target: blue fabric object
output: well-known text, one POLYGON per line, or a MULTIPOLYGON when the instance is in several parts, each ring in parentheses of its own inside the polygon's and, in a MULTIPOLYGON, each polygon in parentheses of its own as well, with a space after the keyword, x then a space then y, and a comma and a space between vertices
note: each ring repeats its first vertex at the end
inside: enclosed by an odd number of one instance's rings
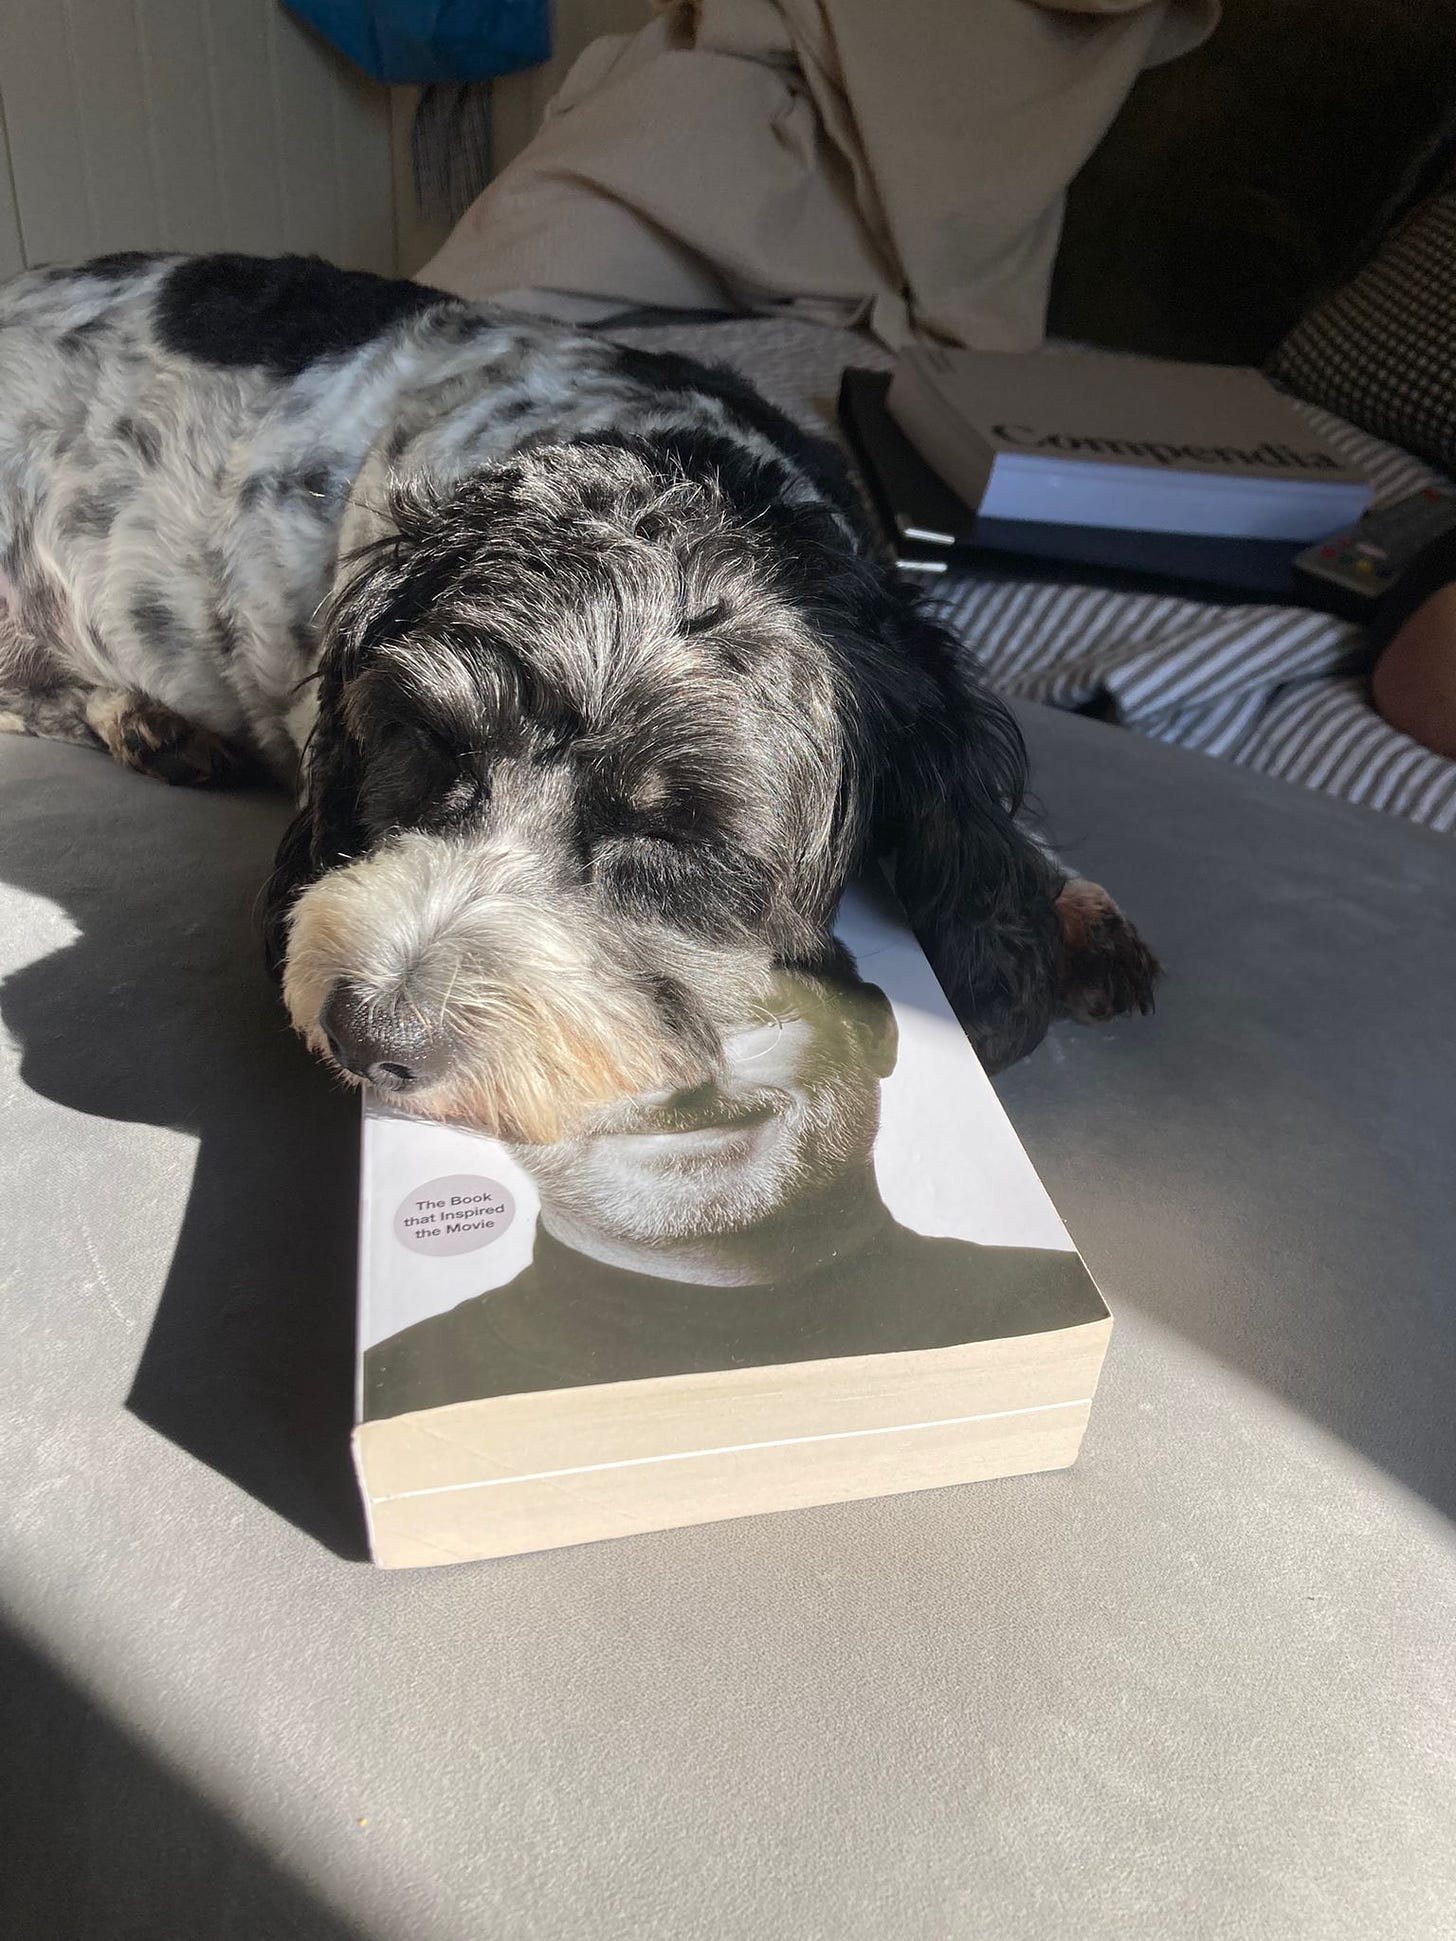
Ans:
POLYGON ((484 79, 545 61, 550 53, 549 0, 287 0, 290 10, 374 78, 388 84, 464 83, 484 79))

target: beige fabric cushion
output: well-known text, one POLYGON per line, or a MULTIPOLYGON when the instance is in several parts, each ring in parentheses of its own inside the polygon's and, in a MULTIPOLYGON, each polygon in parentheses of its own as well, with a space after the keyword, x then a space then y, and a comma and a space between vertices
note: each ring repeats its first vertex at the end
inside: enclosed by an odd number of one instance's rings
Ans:
POLYGON ((1218 0, 977 0, 975 7, 907 0, 707 0, 666 10, 635 35, 598 40, 572 69, 538 136, 473 205, 421 279, 478 298, 526 288, 566 291, 611 301, 691 308, 782 308, 837 324, 867 321, 888 345, 922 335, 989 348, 1023 349, 1040 342, 1065 187, 1105 132, 1139 71, 1195 46, 1215 25, 1218 0))

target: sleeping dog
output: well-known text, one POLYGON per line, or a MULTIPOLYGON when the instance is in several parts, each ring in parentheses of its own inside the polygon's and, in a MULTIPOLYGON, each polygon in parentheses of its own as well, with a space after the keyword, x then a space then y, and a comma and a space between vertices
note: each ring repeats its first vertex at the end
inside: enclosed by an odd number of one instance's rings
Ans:
POLYGON ((0 706, 6 727, 107 748, 123 764, 169 781, 215 783, 263 767, 298 791, 266 897, 266 939, 293 1025, 327 1062, 407 1106, 536 1142, 560 1136, 601 1100, 696 1083, 713 1069, 723 1031, 753 1010, 775 965, 833 966, 831 922, 846 877, 874 857, 893 857, 897 890, 987 1065, 998 1067, 1035 1046, 1055 1015, 1091 1020, 1150 1005, 1156 964, 1104 892, 1068 877, 1020 819, 1027 761, 1017 728, 951 637, 875 556, 837 450, 807 436, 733 374, 309 260, 126 256, 27 274, 0 291, 0 706))

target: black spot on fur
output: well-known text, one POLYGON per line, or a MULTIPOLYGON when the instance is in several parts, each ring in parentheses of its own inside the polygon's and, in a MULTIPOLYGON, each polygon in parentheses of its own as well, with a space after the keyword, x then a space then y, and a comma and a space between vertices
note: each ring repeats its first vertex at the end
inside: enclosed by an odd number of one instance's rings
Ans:
POLYGON ((466 343, 497 327, 496 319, 474 310, 461 307, 447 307, 438 311, 431 321, 431 331, 435 338, 446 343, 466 343))
POLYGON ((296 497, 308 503, 312 510, 325 514, 339 495, 345 482, 325 465, 318 465, 296 475, 281 477, 278 482, 278 495, 296 497))
POLYGON ((754 641, 737 638, 730 630, 715 643, 722 663, 732 673, 739 676, 747 676, 755 670, 762 657, 754 641))
POLYGON ((118 502, 108 494, 99 490, 79 492, 61 516, 59 522, 62 532, 69 537, 104 537, 110 530, 119 510, 118 502))
POLYGON ((132 278, 151 268, 160 258, 154 253, 139 251, 123 251, 100 255, 78 265, 66 265, 50 268, 45 272, 46 280, 54 282, 84 278, 115 280, 132 278))
POLYGON ((258 367, 280 377, 294 377, 320 359, 350 354, 404 319, 457 300, 415 283, 338 269, 317 258, 292 256, 273 259, 230 254, 205 256, 181 262, 165 279, 157 295, 154 323, 160 344, 170 352, 221 367, 258 367))
POLYGON ((494 411, 491 420, 492 425, 507 425, 518 421, 536 408, 536 401, 525 394, 503 401, 494 411))
POLYGON ((74 355, 96 350, 98 346, 96 340, 110 334, 109 319, 104 315, 98 315, 64 332, 58 340, 60 349, 65 353, 74 355))
POLYGON ((162 596, 157 591, 146 591, 133 601, 129 611, 133 626, 144 643, 163 654, 177 655, 186 650, 190 643, 190 637, 162 596))
POLYGON ((127 415, 117 420, 113 428, 113 435, 118 441, 129 444, 147 466, 153 467, 158 463, 161 453, 161 439, 156 427, 127 415))
MULTIPOLYGON (((737 424, 767 440, 789 459, 825 499, 849 518, 857 534, 864 531, 864 511, 842 452, 830 440, 811 436, 758 393, 748 381, 727 366, 704 364, 672 352, 651 352, 618 345, 613 363, 621 375, 654 391, 680 394, 686 398, 707 397, 722 405, 737 424)), ((736 447, 742 471, 742 460, 753 458, 736 447)))
POLYGON ((240 634, 231 616, 222 605, 214 605, 212 612, 212 630, 219 657, 226 660, 234 655, 240 643, 240 634))
POLYGON ((19 586, 23 580, 30 562, 31 536, 31 520, 23 514, 18 517, 15 528, 9 540, 0 552, 0 569, 14 585, 19 586))
POLYGON ((52 456, 57 460, 67 457, 84 435, 86 428, 86 415, 84 411, 78 411, 71 414, 55 435, 52 444, 52 456))
POLYGON ((227 563, 222 553, 215 546, 203 545, 200 554, 199 563, 211 591, 209 600, 210 632, 218 657, 225 660, 233 656, 241 643, 242 636, 236 613, 236 603, 231 596, 227 563))

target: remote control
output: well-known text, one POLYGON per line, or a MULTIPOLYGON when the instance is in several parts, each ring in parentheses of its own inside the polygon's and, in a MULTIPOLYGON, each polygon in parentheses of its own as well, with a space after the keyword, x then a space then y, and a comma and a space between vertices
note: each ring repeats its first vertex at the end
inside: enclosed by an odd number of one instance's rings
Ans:
POLYGON ((1405 498, 1367 513, 1357 524, 1303 550, 1294 561, 1296 573, 1332 584, 1367 608, 1399 580, 1413 559, 1431 542, 1456 526, 1456 491, 1427 487, 1405 498))

